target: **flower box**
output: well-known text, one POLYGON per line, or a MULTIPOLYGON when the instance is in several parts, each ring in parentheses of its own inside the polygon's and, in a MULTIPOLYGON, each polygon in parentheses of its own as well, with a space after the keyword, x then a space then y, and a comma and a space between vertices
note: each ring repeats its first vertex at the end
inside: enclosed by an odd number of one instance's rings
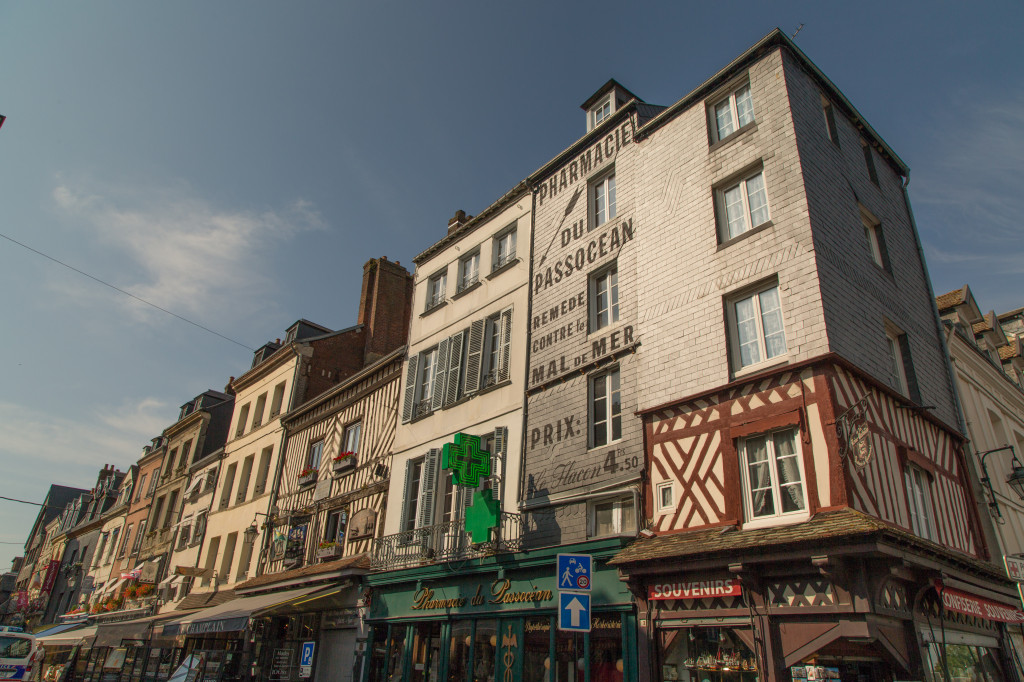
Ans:
POLYGON ((300 486, 306 486, 315 483, 318 477, 319 470, 305 471, 299 473, 298 482, 300 486))
POLYGON ((332 462, 332 471, 337 474, 353 471, 356 467, 357 463, 357 455, 354 453, 344 453, 334 458, 332 462))
POLYGON ((317 559, 334 558, 340 556, 342 553, 342 546, 338 543, 330 543, 317 548, 316 555, 317 559))

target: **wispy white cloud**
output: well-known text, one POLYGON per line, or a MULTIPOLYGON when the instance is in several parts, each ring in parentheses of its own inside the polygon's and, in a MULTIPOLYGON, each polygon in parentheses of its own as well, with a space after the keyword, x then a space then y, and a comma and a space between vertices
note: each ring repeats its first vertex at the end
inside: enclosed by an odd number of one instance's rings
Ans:
POLYGON ((267 265, 277 248, 303 231, 322 229, 325 223, 313 205, 301 199, 282 210, 231 210, 218 207, 183 188, 166 189, 110 188, 94 189, 84 183, 61 182, 51 193, 56 206, 68 216, 86 222, 104 248, 123 254, 127 259, 114 284, 147 301, 177 313, 210 321, 265 302, 274 285, 267 265))

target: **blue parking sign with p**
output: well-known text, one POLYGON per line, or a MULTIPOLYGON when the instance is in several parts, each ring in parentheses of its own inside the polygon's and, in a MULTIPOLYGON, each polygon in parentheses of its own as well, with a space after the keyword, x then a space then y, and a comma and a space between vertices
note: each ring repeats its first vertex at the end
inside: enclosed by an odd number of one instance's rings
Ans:
POLYGON ((591 555, 575 554, 557 554, 557 584, 559 590, 575 590, 590 591, 592 582, 592 559, 591 555))
POLYGON ((311 666, 313 662, 313 658, 315 645, 315 642, 303 642, 301 651, 300 664, 302 666, 311 666))

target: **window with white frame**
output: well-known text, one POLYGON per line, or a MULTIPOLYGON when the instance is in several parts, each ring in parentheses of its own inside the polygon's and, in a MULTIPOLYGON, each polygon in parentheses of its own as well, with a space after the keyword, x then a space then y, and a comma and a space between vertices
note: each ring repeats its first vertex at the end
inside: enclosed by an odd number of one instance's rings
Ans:
POLYGON ((244 433, 250 410, 250 405, 247 403, 241 407, 236 427, 235 436, 238 437, 242 436, 244 433))
POLYGON ((612 112, 611 95, 609 94, 590 109, 590 129, 595 128, 610 116, 612 112))
POLYGON ((733 299, 728 306, 731 330, 731 339, 736 369, 743 369, 784 355, 787 350, 778 284, 773 284, 768 287, 733 299))
POLYGON ((792 427, 739 439, 738 446, 744 490, 744 503, 747 523, 761 520, 807 515, 807 504, 803 468, 798 441, 798 428, 792 427))
POLYGON ((419 504, 424 462, 424 458, 420 457, 407 463, 405 496, 403 502, 402 531, 410 531, 415 530, 419 512, 419 504))
POLYGON ((590 278, 589 306, 590 310, 590 331, 594 332, 618 321, 619 317, 619 309, 617 275, 617 266, 613 265, 598 272, 590 278))
POLYGON ((770 218, 767 196, 763 172, 759 171, 737 182, 716 190, 716 197, 722 224, 720 238, 723 243, 768 222, 770 218))
POLYGON ((589 523, 590 537, 595 538, 622 535, 634 535, 637 529, 635 503, 632 495, 602 499, 589 503, 589 523))
POLYGON ((614 173, 611 173, 594 182, 589 190, 591 211, 590 229, 593 229, 616 217, 616 182, 614 173))
POLYGON ((429 310, 443 303, 446 299, 447 275, 447 271, 442 271, 432 276, 428 281, 426 296, 426 304, 425 309, 429 310))
POLYGON ((674 489, 674 485, 673 481, 662 481, 655 486, 655 493, 656 511, 660 513, 671 511, 675 508, 674 489))
POLYGON ((933 522, 933 512, 931 500, 931 479, 928 473, 916 465, 908 464, 905 469, 904 473, 911 527, 912 531, 920 537, 933 541, 937 540, 933 522))
POLYGON ((602 372, 592 377, 589 383, 589 407, 590 447, 599 447, 620 439, 622 435, 621 416, 621 404, 620 375, 618 367, 611 370, 602 372))
POLYGON ((437 370, 438 348, 434 348, 420 353, 419 358, 415 390, 415 402, 413 412, 413 417, 427 414, 432 411, 432 399, 434 387, 435 374, 437 370))
POLYGON ((342 509, 332 511, 328 514, 325 526, 324 542, 332 542, 340 545, 344 545, 345 534, 347 523, 347 512, 342 509))
POLYGON ((306 460, 306 469, 319 469, 324 443, 324 439, 320 439, 310 444, 306 460))
POLYGON ((910 355, 910 347, 907 335, 900 329, 888 320, 884 320, 889 377, 889 385, 902 394, 916 401, 920 402, 913 366, 910 355))
POLYGON ((710 108, 710 114, 712 121, 712 133, 713 143, 725 139, 743 127, 754 122, 754 114, 751 93, 749 83, 745 83, 731 92, 727 96, 716 101, 710 108))
POLYGON ((474 252, 462 258, 459 262, 459 276, 457 289, 459 293, 469 288, 478 283, 479 279, 480 250, 475 250, 474 252))
POLYGON ((342 441, 341 452, 349 452, 358 453, 361 433, 361 421, 348 425, 345 429, 342 441))
POLYGON ((492 271, 496 271, 507 264, 513 261, 516 257, 516 243, 517 233, 514 226, 501 233, 494 238, 492 250, 493 258, 492 271))
POLYGON ((860 210, 862 225, 864 230, 865 240, 867 244, 869 252, 874 263, 885 270, 889 272, 889 266, 881 224, 868 210, 861 206, 860 210))
POLYGON ((834 109, 830 101, 822 95, 821 100, 826 129, 829 138, 838 148, 840 145, 838 131, 835 118, 834 109))

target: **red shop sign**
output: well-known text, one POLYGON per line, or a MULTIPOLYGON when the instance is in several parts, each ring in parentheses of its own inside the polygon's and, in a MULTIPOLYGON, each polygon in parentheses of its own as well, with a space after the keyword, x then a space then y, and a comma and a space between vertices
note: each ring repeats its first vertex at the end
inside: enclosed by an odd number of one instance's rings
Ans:
POLYGON ((942 598, 943 606, 947 610, 968 615, 976 616, 995 621, 1011 623, 1024 623, 1024 611, 1015 606, 996 602, 982 597, 957 590, 943 585, 941 581, 935 581, 935 586, 942 598))
POLYGON ((650 584, 648 588, 648 600, 694 599, 733 596, 741 595, 741 587, 738 578, 724 578, 712 580, 683 581, 668 583, 658 583, 650 584))

